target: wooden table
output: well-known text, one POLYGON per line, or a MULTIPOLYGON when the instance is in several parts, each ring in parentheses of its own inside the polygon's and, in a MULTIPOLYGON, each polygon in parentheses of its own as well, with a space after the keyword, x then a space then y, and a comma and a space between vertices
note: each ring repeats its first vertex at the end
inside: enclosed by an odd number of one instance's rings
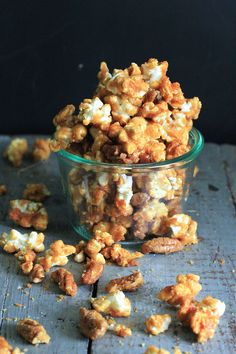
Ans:
MULTIPOLYGON (((46 278, 44 285, 36 284, 30 289, 24 287, 28 278, 21 274, 15 257, 1 251, 0 300, 1 317, 0 321, 1 335, 5 336, 13 346, 18 346, 22 349, 26 348, 29 353, 61 353, 65 354, 84 353, 104 354, 125 353, 143 354, 148 345, 155 345, 171 351, 178 344, 181 350, 196 353, 233 354, 236 350, 235 296, 236 212, 236 146, 207 144, 198 161, 200 171, 193 185, 188 207, 190 213, 199 223, 200 244, 187 248, 184 252, 168 255, 149 255, 142 258, 139 267, 145 277, 145 286, 136 293, 128 294, 134 309, 130 318, 116 320, 131 327, 133 331, 132 337, 122 339, 109 332, 100 340, 92 342, 81 336, 78 328, 79 310, 81 306, 89 307, 89 300, 92 295, 97 296, 103 293, 105 284, 113 277, 129 274, 132 268, 123 268, 116 266, 106 266, 104 274, 96 286, 80 286, 76 298, 66 297, 59 302, 60 289, 46 278), (226 302, 226 313, 222 318, 214 339, 203 345, 197 344, 194 335, 185 329, 175 320, 167 332, 156 337, 147 335, 144 331, 144 319, 154 313, 176 313, 170 307, 158 301, 156 295, 161 288, 175 282, 176 274, 189 272, 200 275, 203 288, 200 294, 200 298, 209 294, 226 302), (51 337, 50 345, 40 345, 36 348, 24 341, 16 332, 17 319, 30 317, 39 321, 44 325, 51 337), (24 304, 24 307, 15 307, 16 303, 24 304)), ((56 157, 52 156, 47 162, 34 164, 29 160, 24 162, 23 167, 16 169, 0 158, 0 183, 5 183, 8 187, 8 194, 0 198, 0 233, 16 226, 8 220, 7 212, 10 199, 21 198, 25 183, 44 182, 53 194, 45 203, 49 216, 49 226, 46 232, 46 247, 55 239, 61 239, 65 242, 75 244, 79 238, 67 223, 65 202, 63 197, 56 157)), ((84 266, 72 261, 65 267, 71 269, 78 281, 84 266)), ((0 136, 0 155, 10 139, 6 136, 0 136)), ((27 141, 32 142, 33 138, 29 136, 27 141)))

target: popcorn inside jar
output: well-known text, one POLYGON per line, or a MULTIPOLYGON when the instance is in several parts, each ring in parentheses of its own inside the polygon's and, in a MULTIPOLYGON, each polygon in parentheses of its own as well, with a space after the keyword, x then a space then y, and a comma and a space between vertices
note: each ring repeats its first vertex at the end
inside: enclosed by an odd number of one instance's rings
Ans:
POLYGON ((64 189, 67 197, 70 220, 75 230, 82 236, 88 239, 98 230, 110 233, 115 241, 127 242, 131 241, 142 242, 147 239, 162 236, 172 237, 185 245, 197 242, 196 227, 194 220, 188 229, 188 241, 176 236, 171 223, 175 215, 184 214, 194 170, 195 161, 203 147, 203 137, 193 126, 193 121, 198 118, 201 108, 201 103, 198 97, 186 98, 178 82, 172 82, 167 75, 168 61, 160 62, 153 58, 139 66, 133 62, 127 69, 115 69, 110 72, 105 61, 101 63, 98 75, 98 85, 92 98, 86 98, 76 107, 72 104, 68 104, 52 119, 56 128, 54 136, 50 143, 51 150, 57 152, 64 189))

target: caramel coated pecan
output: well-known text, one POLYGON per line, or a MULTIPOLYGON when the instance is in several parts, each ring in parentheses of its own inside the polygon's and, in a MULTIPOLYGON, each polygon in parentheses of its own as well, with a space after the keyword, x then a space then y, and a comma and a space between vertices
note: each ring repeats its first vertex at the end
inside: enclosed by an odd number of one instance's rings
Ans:
POLYGON ((96 260, 91 259, 87 264, 85 269, 81 277, 81 280, 82 284, 93 284, 100 278, 102 274, 104 269, 104 265, 99 262, 95 261, 96 260))
POLYGON ((17 332, 27 341, 34 345, 42 343, 49 343, 50 339, 50 337, 47 333, 43 326, 38 322, 29 318, 25 318, 25 319, 19 321, 17 325, 17 332))
POLYGON ((86 337, 92 340, 95 340, 102 337, 106 332, 108 328, 108 324, 104 317, 98 312, 95 310, 86 310, 88 309, 82 307, 81 309, 80 307, 80 325, 79 323, 81 333, 86 337))
POLYGON ((106 291, 109 292, 114 292, 118 290, 120 290, 126 292, 126 291, 130 292, 134 292, 144 284, 144 280, 142 275, 139 271, 135 271, 131 274, 120 278, 112 279, 106 286, 106 291))
POLYGON ((151 253, 170 253, 177 252, 182 250, 184 246, 183 245, 178 239, 175 239, 167 237, 158 237, 143 243, 141 249, 144 254, 151 253))
POLYGON ((57 283, 58 283, 60 289, 66 293, 66 294, 71 296, 75 296, 77 292, 77 285, 75 281, 72 273, 67 270, 63 269, 57 269, 57 270, 51 273, 51 278, 57 283))

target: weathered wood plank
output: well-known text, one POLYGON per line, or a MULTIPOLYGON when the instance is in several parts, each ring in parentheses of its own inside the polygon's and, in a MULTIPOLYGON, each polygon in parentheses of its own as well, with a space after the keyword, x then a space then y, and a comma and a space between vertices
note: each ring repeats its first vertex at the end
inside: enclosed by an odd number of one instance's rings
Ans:
MULTIPOLYGON (((93 342, 92 349, 93 354, 101 353, 108 354, 130 352, 143 353, 148 345, 155 345, 172 351, 172 346, 179 345, 182 350, 194 353, 202 352, 207 353, 232 353, 236 351, 235 334, 235 314, 236 310, 235 303, 235 240, 236 220, 234 216, 234 208, 228 187, 220 147, 214 144, 207 144, 198 162, 200 171, 194 183, 191 195, 188 204, 188 208, 192 215, 199 223, 199 235, 203 238, 199 244, 188 248, 185 252, 165 256, 159 255, 153 255, 145 256, 140 262, 140 269, 144 275, 146 285, 135 294, 127 294, 137 311, 133 312, 129 319, 118 319, 119 322, 129 325, 133 331, 133 336, 122 340, 111 332, 99 341, 93 342), (220 325, 214 338, 203 346, 195 343, 195 338, 190 332, 180 326, 174 317, 174 324, 166 332, 156 337, 145 334, 144 329, 144 320, 150 315, 156 313, 169 313, 174 315, 176 313, 170 307, 163 304, 156 299, 156 293, 164 286, 174 283, 176 274, 189 272, 195 273, 201 276, 201 282, 204 288, 198 297, 199 299, 209 294, 225 301, 227 307, 225 315, 222 317, 220 325), (226 263, 222 266, 220 261, 223 257, 226 263), (218 187, 213 192, 212 186, 218 187)), ((98 286, 98 295, 103 294, 106 283, 119 274, 124 275, 129 273, 130 269, 124 269, 111 266, 106 267, 104 276, 100 280, 98 286)), ((226 161, 229 156, 226 154, 226 161)))
POLYGON ((236 173, 236 146, 226 144, 221 146, 221 153, 225 171, 227 178, 228 186, 231 193, 232 200, 235 208, 235 215, 236 213, 236 177, 235 179, 236 173))
MULTIPOLYGON (((24 286, 27 282, 27 278, 21 274, 14 256, 1 252, 0 257, 1 270, 0 277, 0 282, 2 289, 0 293, 0 306, 1 312, 0 323, 1 329, 0 333, 7 338, 12 345, 28 349, 28 353, 43 353, 47 352, 52 353, 87 353, 88 340, 81 336, 78 329, 79 306, 88 306, 88 300, 91 295, 92 288, 88 286, 79 287, 78 293, 75 298, 66 297, 63 301, 57 303, 57 295, 62 294, 57 286, 46 280, 44 287, 39 284, 33 285, 32 289, 24 289, 24 286), (51 341, 48 346, 40 345, 36 349, 18 336, 16 332, 16 319, 23 318, 28 316, 40 321, 44 325, 51 337, 51 341), (14 307, 15 303, 24 304, 23 308, 14 307)), ((26 183, 33 183, 42 182, 46 184, 53 195, 45 202, 45 206, 48 211, 49 217, 49 224, 48 229, 45 233, 47 246, 56 239, 61 239, 66 243, 76 244, 78 237, 71 229, 67 222, 66 217, 65 202, 61 192, 62 190, 59 177, 57 164, 55 156, 52 156, 49 161, 42 163, 34 164, 29 160, 25 162, 21 168, 15 168, 9 165, 7 162, 0 158, 0 183, 5 183, 8 187, 8 194, 0 198, 0 232, 7 231, 12 227, 14 227, 25 232, 26 230, 15 226, 8 220, 7 215, 8 204, 10 199, 20 198, 23 190, 26 183)), ((66 268, 71 269, 77 281, 82 271, 82 266, 70 261, 66 268)), ((2 156, 2 150, 9 141, 9 137, 0 137, 0 156, 2 156)), ((32 138, 27 138, 31 142, 32 138)))

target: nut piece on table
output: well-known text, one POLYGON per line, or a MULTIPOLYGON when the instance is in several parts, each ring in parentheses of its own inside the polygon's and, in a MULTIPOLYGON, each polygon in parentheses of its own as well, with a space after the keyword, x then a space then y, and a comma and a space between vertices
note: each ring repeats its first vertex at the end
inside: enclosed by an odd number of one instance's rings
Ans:
POLYGON ((48 271, 51 267, 56 266, 63 266, 68 263, 68 259, 67 257, 72 254, 76 253, 76 249, 74 246, 63 244, 65 243, 61 240, 57 240, 50 245, 50 249, 46 251, 44 256, 39 258, 38 260, 39 262, 43 267, 45 271, 48 271))
POLYGON ((152 315, 145 321, 146 327, 146 331, 151 334, 153 335, 157 335, 167 330, 171 322, 171 317, 169 314, 165 314, 161 315, 157 314, 156 315, 152 315))
POLYGON ((170 354, 170 352, 166 350, 161 348, 161 349, 158 348, 154 346, 149 346, 145 352, 144 354, 170 354))
POLYGON ((6 185, 2 184, 0 184, 0 196, 5 195, 7 193, 7 189, 6 185))
POLYGON ((80 244, 75 245, 76 251, 76 253, 74 257, 74 261, 78 263, 81 263, 85 261, 85 256, 84 249, 86 245, 85 240, 84 242, 83 240, 78 243, 80 244))
POLYGON ((124 337, 131 336, 132 334, 132 330, 128 327, 124 326, 126 325, 119 324, 115 326, 114 331, 117 336, 124 337))
POLYGON ((28 144, 26 139, 22 138, 16 138, 12 140, 4 152, 3 156, 7 158, 12 164, 15 167, 19 167, 22 163, 23 158, 24 156, 28 151, 28 144))
POLYGON ((200 302, 187 299, 180 308, 177 314, 178 318, 187 326, 189 326, 196 335, 199 343, 203 343, 209 339, 213 338, 214 334, 219 322, 220 317, 224 314, 225 308, 225 304, 219 300, 214 298, 210 296, 207 296, 200 302))
POLYGON ((83 273, 82 274, 81 279, 81 283, 84 284, 89 284, 89 285, 93 284, 100 278, 102 274, 104 269, 104 265, 101 263, 93 259, 89 260, 83 273))
POLYGON ((98 312, 95 310, 87 310, 87 309, 82 307, 81 309, 80 307, 80 330, 83 335, 88 338, 92 340, 95 340, 102 337, 106 332, 108 328, 108 324, 104 317, 98 312))
POLYGON ((15 348, 14 351, 11 345, 10 347, 10 345, 4 337, 0 336, 0 354, 23 354, 25 353, 21 352, 19 348, 15 348))
POLYGON ((102 248, 101 244, 95 239, 92 239, 88 241, 84 249, 84 251, 86 254, 87 255, 91 258, 100 252, 102 248))
POLYGON ((112 246, 104 248, 101 253, 103 254, 106 259, 109 259, 120 266, 124 267, 131 266, 135 266, 139 263, 135 260, 138 258, 143 257, 143 254, 139 252, 134 252, 132 253, 125 249, 119 244, 113 244, 112 246))
POLYGON ((23 199, 14 200, 10 201, 9 218, 17 224, 23 227, 27 228, 32 227, 37 230, 42 231, 47 228, 48 220, 48 216, 45 208, 44 208, 42 203, 38 203, 31 201, 23 199))
POLYGON ((41 264, 37 264, 37 262, 33 267, 33 268, 30 274, 30 278, 31 282, 35 283, 36 284, 42 282, 45 277, 45 272, 43 266, 41 264))
POLYGON ((77 292, 77 285, 75 281, 72 273, 64 269, 57 269, 57 270, 51 273, 51 278, 57 283, 58 283, 60 289, 66 293, 66 294, 71 296, 75 296, 77 292))
POLYGON ((172 233, 172 238, 175 238, 179 240, 185 245, 194 244, 198 243, 198 240, 196 232, 197 232, 197 222, 193 220, 192 219, 189 215, 183 214, 176 214, 167 220, 167 226, 171 229, 172 233))
POLYGON ((27 250, 19 251, 15 254, 15 256, 18 260, 20 263, 20 267, 22 270, 24 274, 29 274, 32 270, 34 265, 33 263, 36 258, 36 253, 30 249, 25 249, 27 250))
POLYGON ((144 254, 151 253, 171 253, 181 251, 184 247, 182 243, 177 239, 166 237, 157 237, 159 238, 154 238, 150 240, 143 243, 141 247, 141 249, 144 254))
POLYGON ((32 156, 35 161, 41 161, 46 160, 49 158, 51 151, 49 145, 49 139, 36 139, 33 145, 32 156))
POLYGON ((8 253, 14 253, 18 251, 25 251, 30 249, 36 252, 40 252, 44 251, 45 247, 43 242, 45 237, 43 233, 38 233, 34 231, 33 231, 28 234, 23 234, 18 231, 14 229, 12 229, 9 233, 3 232, 0 237, 0 246, 8 253))
POLYGON ((121 290, 107 295, 97 298, 92 298, 91 301, 93 308, 99 312, 102 312, 111 316, 118 317, 129 317, 131 312, 131 303, 130 301, 121 290))
POLYGON ((202 287, 200 283, 199 282, 200 278, 198 275, 192 274, 191 273, 185 275, 181 274, 176 277, 176 280, 177 284, 175 285, 168 286, 162 289, 158 295, 159 299, 168 303, 172 305, 179 305, 183 304, 186 300, 187 299, 192 299, 201 291, 202 287))
POLYGON ((26 319, 20 320, 17 324, 17 331, 25 340, 34 345, 42 343, 49 343, 50 339, 50 337, 47 333, 43 326, 38 322, 34 320, 28 318, 24 318, 26 319))
POLYGON ((41 202, 51 195, 50 191, 48 189, 45 184, 41 183, 37 183, 39 184, 27 184, 25 189, 23 193, 23 198, 29 200, 37 202, 41 202))
POLYGON ((112 279, 106 286, 106 291, 110 293, 119 290, 125 292, 134 292, 144 284, 144 280, 142 274, 138 271, 134 271, 132 274, 119 278, 112 279))

